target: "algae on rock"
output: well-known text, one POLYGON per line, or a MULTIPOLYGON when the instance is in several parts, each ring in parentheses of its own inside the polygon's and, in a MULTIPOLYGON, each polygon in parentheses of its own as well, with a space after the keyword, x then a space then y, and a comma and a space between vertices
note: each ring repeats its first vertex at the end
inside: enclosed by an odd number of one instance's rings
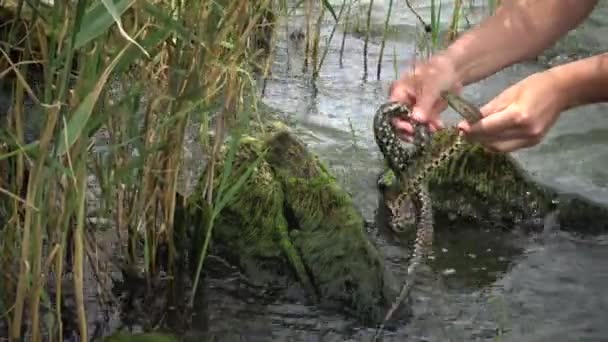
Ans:
MULTIPOLYGON (((576 194, 564 194, 535 180, 510 154, 489 152, 479 145, 468 143, 464 152, 433 172, 428 180, 434 214, 439 229, 458 223, 484 228, 488 227, 510 229, 517 227, 539 231, 544 228, 544 219, 553 213, 563 229, 578 233, 605 233, 608 229, 608 208, 576 194)), ((399 189, 396 178, 388 169, 380 177, 383 196, 394 196, 399 189)), ((435 134, 430 147, 431 153, 435 153, 451 142, 456 137, 448 129, 435 134)))
MULTIPOLYGON (((363 321, 376 322, 382 318, 384 308, 393 294, 386 284, 386 276, 381 256, 366 234, 363 218, 354 205, 349 194, 342 188, 317 158, 283 125, 275 123, 258 133, 242 139, 235 160, 229 180, 237 180, 241 171, 260 157, 261 161, 235 197, 219 215, 213 233, 213 242, 218 251, 240 266, 246 275, 255 281, 261 282, 292 269, 288 273, 296 276, 311 297, 317 299, 322 306, 346 307, 363 321), (266 279, 260 279, 260 274, 267 275, 266 279)), ((205 172, 200 179, 198 186, 201 190, 207 177, 205 172)), ((216 171, 214 188, 219 185, 220 171, 216 171)), ((197 207, 197 201, 202 201, 202 196, 196 195, 192 204, 197 207)), ((221 164, 214 169, 222 170, 221 164)))

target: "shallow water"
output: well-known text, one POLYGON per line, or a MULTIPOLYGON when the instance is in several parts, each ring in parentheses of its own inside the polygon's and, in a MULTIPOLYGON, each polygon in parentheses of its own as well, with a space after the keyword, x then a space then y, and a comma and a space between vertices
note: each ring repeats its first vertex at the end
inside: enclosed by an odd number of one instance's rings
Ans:
MULTIPOLYGON (((604 323, 608 308, 608 262, 608 235, 582 241, 558 230, 532 236, 473 229, 453 233, 442 231, 437 234, 436 244, 442 252, 438 257, 439 269, 448 272, 431 312, 418 314, 409 324, 385 332, 385 341, 608 341, 608 326, 604 323)), ((352 195, 367 220, 373 222, 379 199, 375 183, 383 161, 372 136, 372 114, 386 98, 389 84, 395 76, 393 65, 396 61, 401 71, 406 67, 402 61, 411 59, 414 49, 413 30, 416 20, 400 1, 396 0, 392 25, 401 31, 386 47, 381 80, 374 78, 379 48, 377 37, 372 37, 368 58, 369 77, 363 78, 363 39, 347 34, 343 62, 338 61, 342 31, 337 31, 319 77, 314 86, 301 70, 303 47, 286 40, 280 40, 271 78, 266 86, 263 102, 284 112, 294 124, 298 133, 332 170, 352 195)), ((204 292, 206 311, 192 320, 195 327, 188 335, 208 336, 210 341, 326 341, 368 341, 376 330, 372 327, 365 327, 340 313, 329 312, 301 303, 298 288, 271 294, 249 286, 229 271, 221 270, 207 279, 204 292)), ((539 181, 608 203, 608 119, 605 105, 594 105, 566 112, 539 146, 514 154, 539 181)), ((510 85, 530 74, 543 69, 543 64, 523 63, 507 69, 465 90, 465 97, 481 105, 510 85)), ((604 23, 608 9, 605 1, 590 22, 559 47, 590 48, 608 44, 608 26, 604 23), (595 27, 598 23, 605 24, 600 31, 595 27)), ((96 287, 87 288, 87 309, 92 321, 99 323, 100 334, 109 333, 126 320, 117 313, 97 312, 96 287)), ((385 242, 371 229, 372 235, 386 257, 387 266, 400 275, 405 274, 407 254, 403 249, 385 242)), ((381 26, 388 0, 374 0, 373 23, 381 26)), ((411 0, 427 19, 430 8, 421 5, 422 1, 411 0)), ((302 26, 302 18, 295 16, 287 30, 302 26)), ((328 15, 323 33, 327 38, 332 22, 328 15)), ((459 117, 449 110, 445 116, 451 124, 459 117)), ((114 238, 101 236, 100 240, 110 247, 114 238)), ((193 169, 200 169, 200 159, 193 158, 193 169)), ((474 20, 484 13, 481 8, 475 8, 474 20)), ((90 272, 85 272, 91 284, 96 283, 90 272)), ((342 1, 332 1, 337 8, 342 1)), ((201 151, 188 151, 196 156, 201 151)))
MULTIPOLYGON (((604 262, 608 255, 607 236, 581 240, 559 231, 550 231, 538 236, 525 236, 461 231, 457 234, 439 233, 436 240, 446 252, 439 256, 441 267, 455 272, 452 277, 447 276, 439 304, 432 315, 423 315, 394 331, 386 331, 385 341, 495 341, 500 334, 500 341, 608 341, 608 326, 604 323, 608 308, 608 263, 604 262)), ((392 51, 397 52, 397 62, 403 71, 403 61, 413 57, 414 46, 411 38, 390 42, 386 48, 381 79, 376 81, 375 74, 379 45, 373 42, 369 47, 368 66, 371 76, 363 78, 363 39, 347 35, 342 66, 338 60, 342 32, 338 29, 315 87, 301 71, 303 47, 283 39, 279 44, 272 77, 266 85, 264 103, 285 112, 295 125, 299 134, 330 167, 352 194, 366 218, 371 222, 378 204, 375 180, 382 164, 372 133, 371 124, 373 113, 386 98, 389 84, 394 77, 392 51)), ((360 326, 342 315, 324 312, 282 297, 263 302, 237 294, 229 288, 243 288, 243 284, 217 279, 210 281, 208 292, 209 328, 212 335, 223 341, 358 341, 370 339, 375 329, 360 326)), ((604 104, 575 109, 564 114, 542 143, 535 147, 514 154, 539 181, 566 191, 572 191, 608 204, 608 121, 604 104)), ((511 84, 546 67, 533 63, 521 63, 465 89, 465 96, 479 104, 483 104, 511 84)), ((381 243, 388 265, 400 273, 406 272, 402 249, 381 243)), ((407 32, 415 23, 415 18, 397 0, 393 25, 407 32)), ((586 26, 578 32, 581 41, 602 42, 606 35, 592 26, 586 26)), ((380 24, 388 1, 375 1, 373 14, 375 22, 380 24)), ((594 13, 593 20, 607 13, 605 4, 594 13)), ((297 17, 290 21, 287 31, 301 25, 297 17)), ((447 112, 448 123, 454 123, 457 117, 453 112, 447 112)), ((329 18, 323 33, 329 34, 331 22, 329 18)))

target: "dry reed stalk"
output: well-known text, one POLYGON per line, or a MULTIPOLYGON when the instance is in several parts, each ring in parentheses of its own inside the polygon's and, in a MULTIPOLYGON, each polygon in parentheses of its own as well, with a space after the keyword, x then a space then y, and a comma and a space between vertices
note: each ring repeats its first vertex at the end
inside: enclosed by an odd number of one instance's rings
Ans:
POLYGON ((313 12, 312 0, 304 0, 305 6, 305 19, 306 23, 305 40, 305 47, 303 68, 303 72, 306 72, 309 63, 311 59, 312 42, 311 38, 312 28, 312 10, 313 12))
POLYGON ((312 44, 312 50, 313 80, 317 79, 321 66, 319 63, 318 53, 319 49, 321 28, 323 21, 325 13, 326 7, 321 4, 319 13, 315 24, 314 33, 312 44))

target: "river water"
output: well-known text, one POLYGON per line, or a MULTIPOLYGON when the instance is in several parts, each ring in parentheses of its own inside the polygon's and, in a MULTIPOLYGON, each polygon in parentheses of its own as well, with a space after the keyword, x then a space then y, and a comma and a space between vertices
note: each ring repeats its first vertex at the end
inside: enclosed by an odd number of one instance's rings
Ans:
MULTIPOLYGON (((488 232, 465 232, 451 236, 438 234, 436 242, 445 247, 446 255, 440 256, 442 268, 453 271, 453 278, 447 277, 441 304, 432 317, 414 318, 410 323, 385 333, 385 341, 608 341, 608 326, 605 318, 608 313, 608 236, 580 239, 556 230, 539 236, 516 237, 488 232)), ((417 20, 406 8, 403 1, 396 1, 391 25, 399 31, 386 46, 381 80, 377 80, 375 74, 380 38, 373 36, 368 49, 369 77, 363 78, 363 39, 355 35, 346 35, 342 64, 338 58, 343 31, 337 29, 318 79, 314 83, 302 72, 303 46, 288 39, 280 39, 271 78, 266 85, 263 101, 286 114, 302 139, 329 165, 340 181, 352 194, 367 220, 372 221, 379 201, 374 182, 382 164, 372 133, 372 114, 386 98, 389 83, 395 77, 393 51, 401 71, 405 67, 403 61, 412 58, 414 49, 413 29, 417 20)), ((363 327, 341 315, 326 312, 280 297, 263 303, 246 294, 245 285, 219 279, 210 281, 208 292, 208 329, 217 341, 368 341, 375 331, 373 327, 363 327)), ((538 181, 608 203, 608 121, 605 105, 593 105, 575 109, 565 113, 540 145, 514 154, 538 181)), ((582 28, 571 34, 553 49, 551 53, 588 52, 608 43, 608 28, 604 23, 608 8, 603 2, 582 28)), ((465 89, 465 97, 481 105, 510 85, 528 75, 546 68, 546 64, 529 62, 516 65, 465 89)), ((399 248, 385 244, 381 246, 390 267, 401 273, 405 271, 404 256, 399 248)), ((388 2, 375 0, 373 10, 373 25, 382 25, 388 2)), ((304 25, 301 14, 295 13, 282 30, 288 32, 304 25)), ((422 1, 413 1, 424 18, 429 18, 429 8, 421 5, 422 1)), ((325 38, 331 30, 332 22, 329 14, 322 30, 325 38)), ((458 116, 449 111, 445 113, 447 123, 454 123, 458 116)), ((482 8, 476 8, 472 20, 478 20, 484 13, 482 8)), ((334 1, 336 12, 342 1, 334 1)))

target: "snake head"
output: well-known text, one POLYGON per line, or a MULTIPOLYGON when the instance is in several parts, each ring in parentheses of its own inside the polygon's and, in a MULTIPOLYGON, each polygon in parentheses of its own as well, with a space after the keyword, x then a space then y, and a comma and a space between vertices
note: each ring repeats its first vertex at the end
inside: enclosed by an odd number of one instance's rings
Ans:
POLYGON ((387 204, 389 211, 388 216, 389 227, 393 233, 400 235, 412 231, 414 231, 417 223, 417 209, 414 202, 410 196, 400 196, 392 200, 388 201, 387 204))
MULTIPOLYGON (((414 129, 414 144, 416 148, 422 150, 431 142, 431 133, 428 125, 419 123, 412 120, 411 112, 407 106, 395 101, 391 101, 381 105, 374 116, 374 134, 378 145, 385 148, 397 145, 398 139, 391 121, 395 118, 400 118, 410 123, 414 129)), ((392 148, 396 150, 397 146, 392 148)))
POLYGON ((387 210, 382 212, 387 223, 385 227, 390 229, 391 234, 400 235, 413 229, 417 223, 417 208, 411 196, 403 193, 400 185, 400 181, 396 176, 395 172, 388 168, 378 176, 377 183, 378 187, 381 192, 384 205, 387 210))
POLYGON ((408 119, 410 115, 410 111, 408 107, 401 103, 394 101, 383 103, 378 109, 374 117, 374 127, 381 127, 382 125, 389 124, 393 118, 398 117, 405 119, 408 119))

